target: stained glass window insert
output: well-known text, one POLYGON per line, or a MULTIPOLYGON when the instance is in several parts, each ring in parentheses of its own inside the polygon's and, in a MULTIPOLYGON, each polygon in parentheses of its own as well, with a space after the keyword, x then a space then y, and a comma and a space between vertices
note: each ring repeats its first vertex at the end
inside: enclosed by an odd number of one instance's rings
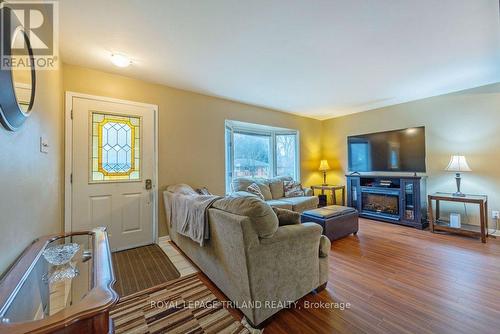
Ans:
POLYGON ((92 144, 90 182, 124 180, 140 180, 140 135, 141 121, 140 117, 114 115, 97 112, 91 112, 91 134, 92 144))

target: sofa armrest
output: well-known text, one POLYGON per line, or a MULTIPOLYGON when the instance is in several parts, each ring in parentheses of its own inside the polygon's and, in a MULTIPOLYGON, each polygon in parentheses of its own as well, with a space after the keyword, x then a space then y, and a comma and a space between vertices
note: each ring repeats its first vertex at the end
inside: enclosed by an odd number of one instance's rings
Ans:
POLYGON ((324 235, 322 235, 320 239, 319 252, 319 257, 322 258, 328 257, 331 247, 331 243, 329 239, 324 235))
POLYGON ((314 196, 314 193, 312 189, 307 187, 304 187, 303 189, 305 197, 306 196, 314 196))
POLYGON ((260 245, 269 245, 279 243, 288 243, 300 241, 301 242, 309 242, 307 241, 317 242, 320 238, 322 231, 322 227, 315 223, 302 223, 304 224, 292 225, 280 226, 277 231, 272 236, 268 238, 264 238, 260 239, 260 245))

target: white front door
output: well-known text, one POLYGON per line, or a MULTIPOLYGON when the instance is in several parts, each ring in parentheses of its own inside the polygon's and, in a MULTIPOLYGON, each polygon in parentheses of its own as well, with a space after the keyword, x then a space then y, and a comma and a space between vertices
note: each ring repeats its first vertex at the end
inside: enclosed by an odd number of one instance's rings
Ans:
POLYGON ((152 189, 155 169, 155 110, 150 105, 132 104, 80 97, 72 97, 72 165, 71 231, 89 230, 99 226, 107 226, 111 250, 120 250, 153 243, 154 198, 152 189))

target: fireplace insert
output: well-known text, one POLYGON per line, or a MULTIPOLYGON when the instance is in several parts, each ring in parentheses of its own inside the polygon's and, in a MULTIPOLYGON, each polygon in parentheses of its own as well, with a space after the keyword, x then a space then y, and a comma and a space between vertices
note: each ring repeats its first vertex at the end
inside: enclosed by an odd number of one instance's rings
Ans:
POLYGON ((378 214, 399 217, 400 212, 399 203, 399 196, 392 194, 386 194, 366 192, 362 192, 362 211, 366 211, 378 214))

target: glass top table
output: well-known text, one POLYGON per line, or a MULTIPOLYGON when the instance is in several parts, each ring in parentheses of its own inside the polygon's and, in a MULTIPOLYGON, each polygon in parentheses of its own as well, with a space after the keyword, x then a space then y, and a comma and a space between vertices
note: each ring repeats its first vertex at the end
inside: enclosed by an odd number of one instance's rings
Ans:
POLYGON ((76 235, 58 238, 50 242, 34 263, 31 271, 8 307, 0 315, 2 322, 19 322, 43 319, 60 311, 73 303, 82 299, 91 289, 93 285, 92 272, 92 239, 93 235, 76 235), (56 254, 61 251, 66 250, 67 263, 59 264, 56 254))
MULTIPOLYGON (((0 332, 29 333, 42 327, 51 332, 71 326, 76 332, 79 325, 83 327, 96 323, 94 318, 108 319, 110 307, 117 302, 118 296, 112 288, 114 281, 109 245, 105 228, 96 228, 91 231, 73 233, 66 235, 41 237, 29 246, 3 278, 0 282, 0 332)), ((93 332, 107 332, 109 328, 108 320, 102 320, 100 329, 93 332)))
POLYGON ((485 195, 479 195, 465 194, 465 196, 456 196, 451 193, 439 192, 428 195, 429 225, 431 232, 440 231, 464 235, 465 236, 479 237, 484 244, 489 233, 488 226, 488 197, 485 195), (453 202, 474 204, 479 206, 480 225, 463 224, 453 225, 450 221, 443 217, 441 217, 441 202, 453 202))

